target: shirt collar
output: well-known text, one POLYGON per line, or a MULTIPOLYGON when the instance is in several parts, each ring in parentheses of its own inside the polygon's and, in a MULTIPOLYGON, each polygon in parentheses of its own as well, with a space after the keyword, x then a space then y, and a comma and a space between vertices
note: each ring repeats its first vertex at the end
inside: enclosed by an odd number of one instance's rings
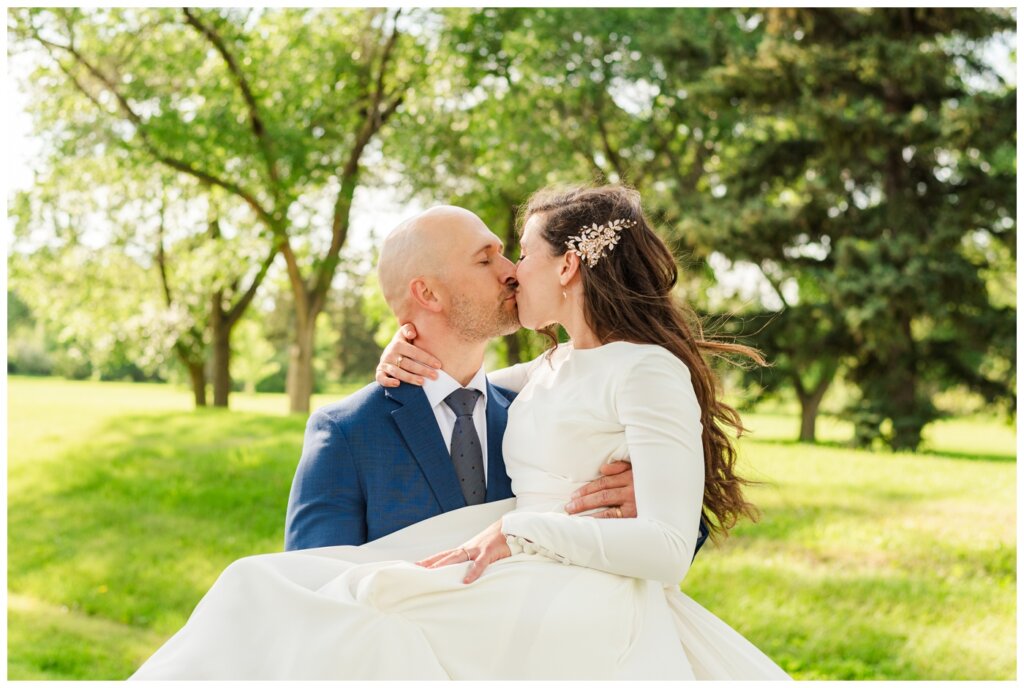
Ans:
MULTIPOLYGON (((424 376, 423 388, 432 409, 443 403, 447 396, 462 386, 444 370, 438 370, 438 380, 433 380, 424 376)), ((486 408, 487 395, 486 374, 483 365, 465 387, 480 391, 486 408)))

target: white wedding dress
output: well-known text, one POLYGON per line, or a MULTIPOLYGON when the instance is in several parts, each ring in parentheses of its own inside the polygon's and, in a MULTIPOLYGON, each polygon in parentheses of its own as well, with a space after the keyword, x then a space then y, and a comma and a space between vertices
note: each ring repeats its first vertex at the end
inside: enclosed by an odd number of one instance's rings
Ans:
POLYGON ((435 517, 360 547, 343 546, 246 557, 229 566, 198 605, 186 625, 138 670, 133 679, 782 679, 789 677, 755 646, 678 590, 693 557, 702 502, 704 473, 699 409, 686 366, 661 347, 618 342, 585 351, 562 345, 550 357, 507 369, 496 383, 523 389, 511 407, 502 450, 516 499, 464 508, 435 517), (563 508, 572 492, 598 476, 601 463, 629 457, 633 464, 638 518, 602 519, 567 515, 563 508), (501 518, 515 554, 491 565, 474 584, 462 584, 468 563, 428 570, 411 563, 464 542, 501 518))

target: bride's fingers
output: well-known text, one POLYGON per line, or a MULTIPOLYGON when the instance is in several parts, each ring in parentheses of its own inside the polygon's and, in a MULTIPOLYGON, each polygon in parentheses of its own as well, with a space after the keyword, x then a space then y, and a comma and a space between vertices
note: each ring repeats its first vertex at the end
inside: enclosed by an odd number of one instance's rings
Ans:
POLYGON ((412 323, 407 323, 402 325, 396 333, 395 338, 400 336, 405 338, 407 341, 411 341, 415 339, 417 335, 415 327, 412 323))
POLYGON ((453 550, 449 550, 438 553, 419 561, 415 562, 418 566, 430 567, 436 562, 449 555, 453 550))
POLYGON ((417 363, 427 370, 423 372, 429 372, 442 367, 442 362, 424 350, 411 343, 401 340, 392 343, 389 347, 390 351, 386 351, 390 359, 395 359, 399 356, 403 357, 403 365, 406 360, 417 363))
POLYGON ((425 351, 401 339, 394 339, 383 351, 375 376, 377 383, 385 387, 395 387, 403 382, 411 384, 422 385, 424 376, 437 380, 437 371, 442 365, 440 361, 425 351))
POLYGON ((472 583, 480 577, 489 564, 499 558, 492 553, 484 552, 479 555, 471 564, 463 581, 466 584, 472 583))
POLYGON ((426 567, 429 568, 436 568, 466 562, 466 554, 460 549, 447 552, 443 556, 426 567))
POLYGON ((619 512, 618 512, 613 508, 590 514, 588 516, 592 518, 620 518, 624 517, 624 513, 621 517, 619 512))
POLYGON ((437 375, 436 369, 408 356, 403 356, 399 364, 396 358, 396 364, 400 368, 408 373, 436 379, 437 375))
POLYGON ((422 385, 424 381, 422 377, 409 372, 394 364, 383 362, 377 366, 375 378, 378 383, 382 386, 389 387, 396 387, 402 382, 418 385, 422 385))

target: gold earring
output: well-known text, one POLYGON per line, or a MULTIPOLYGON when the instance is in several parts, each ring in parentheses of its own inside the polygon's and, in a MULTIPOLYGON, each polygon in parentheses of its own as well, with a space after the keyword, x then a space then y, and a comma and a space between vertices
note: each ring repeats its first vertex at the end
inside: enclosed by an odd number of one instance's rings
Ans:
POLYGON ((564 290, 562 290, 563 301, 564 300, 568 297, 567 296, 566 291, 564 290))

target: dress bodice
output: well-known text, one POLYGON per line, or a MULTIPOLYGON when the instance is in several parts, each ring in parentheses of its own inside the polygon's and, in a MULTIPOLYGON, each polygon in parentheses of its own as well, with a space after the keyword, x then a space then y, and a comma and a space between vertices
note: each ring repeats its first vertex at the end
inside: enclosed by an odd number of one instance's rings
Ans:
POLYGON ((628 457, 624 427, 616 416, 612 401, 617 380, 616 372, 625 362, 623 358, 635 344, 613 343, 594 349, 576 350, 570 345, 559 346, 548 359, 543 357, 534 363, 527 382, 509 409, 508 425, 503 439, 503 454, 519 510, 544 511, 562 511, 571 494, 580 487, 599 476, 599 469, 602 464, 628 457))

